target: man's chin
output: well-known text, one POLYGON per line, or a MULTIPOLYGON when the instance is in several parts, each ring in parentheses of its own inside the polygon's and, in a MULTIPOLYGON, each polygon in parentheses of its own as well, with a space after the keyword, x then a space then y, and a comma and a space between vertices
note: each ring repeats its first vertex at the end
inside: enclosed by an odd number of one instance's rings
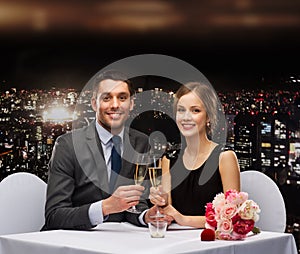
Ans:
POLYGON ((111 123, 110 128, 111 126, 111 132, 116 131, 118 131, 122 129, 124 125, 124 123, 123 122, 119 123, 118 121, 118 123, 114 122, 116 123, 111 123))
POLYGON ((108 131, 112 133, 117 133, 121 131, 124 125, 123 121, 114 122, 110 121, 105 121, 104 123, 104 121, 99 124, 106 129, 108 131))

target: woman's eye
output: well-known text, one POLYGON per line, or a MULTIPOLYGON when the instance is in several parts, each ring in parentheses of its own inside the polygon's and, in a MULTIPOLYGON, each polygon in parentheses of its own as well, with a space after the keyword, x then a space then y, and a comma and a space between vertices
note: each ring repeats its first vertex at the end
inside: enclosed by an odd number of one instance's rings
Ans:
POLYGON ((181 112, 185 112, 185 110, 181 108, 178 108, 177 111, 178 112, 183 113, 181 112))

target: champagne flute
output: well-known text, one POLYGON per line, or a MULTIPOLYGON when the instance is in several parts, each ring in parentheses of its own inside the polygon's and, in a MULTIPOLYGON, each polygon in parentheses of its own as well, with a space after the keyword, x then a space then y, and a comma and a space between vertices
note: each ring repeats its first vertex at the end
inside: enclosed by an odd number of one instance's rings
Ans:
MULTIPOLYGON (((142 155, 144 154, 140 155, 139 155, 136 161, 136 166, 134 175, 134 179, 135 185, 142 185, 143 182, 148 170, 149 158, 147 155, 142 155)), ((128 212, 135 213, 140 213, 142 212, 135 207, 137 206, 132 206, 131 208, 127 209, 128 212)))
MULTIPOLYGON (((149 172, 150 181, 152 186, 157 189, 162 182, 162 159, 159 157, 155 155, 154 154, 152 158, 153 160, 153 164, 150 165, 148 170, 149 172)), ((166 216, 162 214, 161 214, 158 208, 156 214, 156 215, 149 217, 156 218, 162 218, 166 216)))

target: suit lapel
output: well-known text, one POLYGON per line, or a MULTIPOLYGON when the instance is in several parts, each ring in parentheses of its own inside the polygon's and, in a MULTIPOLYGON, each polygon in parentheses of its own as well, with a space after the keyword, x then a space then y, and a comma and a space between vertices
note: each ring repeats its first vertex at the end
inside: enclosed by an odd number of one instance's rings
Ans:
POLYGON ((107 193, 109 193, 108 177, 106 165, 101 144, 101 142, 96 131, 95 122, 88 127, 86 136, 87 144, 88 146, 95 164, 94 165, 93 171, 96 171, 98 185, 97 186, 102 190, 106 192, 107 193))
POLYGON ((123 148, 124 150, 123 155, 123 159, 122 164, 123 162, 123 167, 121 168, 127 168, 128 170, 128 166, 132 166, 133 161, 134 163, 133 156, 132 152, 130 148, 136 147, 135 146, 135 138, 131 135, 130 134, 127 129, 125 129, 124 134, 124 144, 123 148))

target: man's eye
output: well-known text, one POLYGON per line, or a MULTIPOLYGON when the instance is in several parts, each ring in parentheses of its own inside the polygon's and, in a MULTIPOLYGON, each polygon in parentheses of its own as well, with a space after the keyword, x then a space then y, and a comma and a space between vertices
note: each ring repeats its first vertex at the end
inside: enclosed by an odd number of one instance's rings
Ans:
POLYGON ((125 101, 127 98, 127 96, 121 96, 118 98, 122 101, 125 101))
POLYGON ((109 96, 105 96, 101 99, 105 102, 106 102, 110 100, 110 97, 109 96))

